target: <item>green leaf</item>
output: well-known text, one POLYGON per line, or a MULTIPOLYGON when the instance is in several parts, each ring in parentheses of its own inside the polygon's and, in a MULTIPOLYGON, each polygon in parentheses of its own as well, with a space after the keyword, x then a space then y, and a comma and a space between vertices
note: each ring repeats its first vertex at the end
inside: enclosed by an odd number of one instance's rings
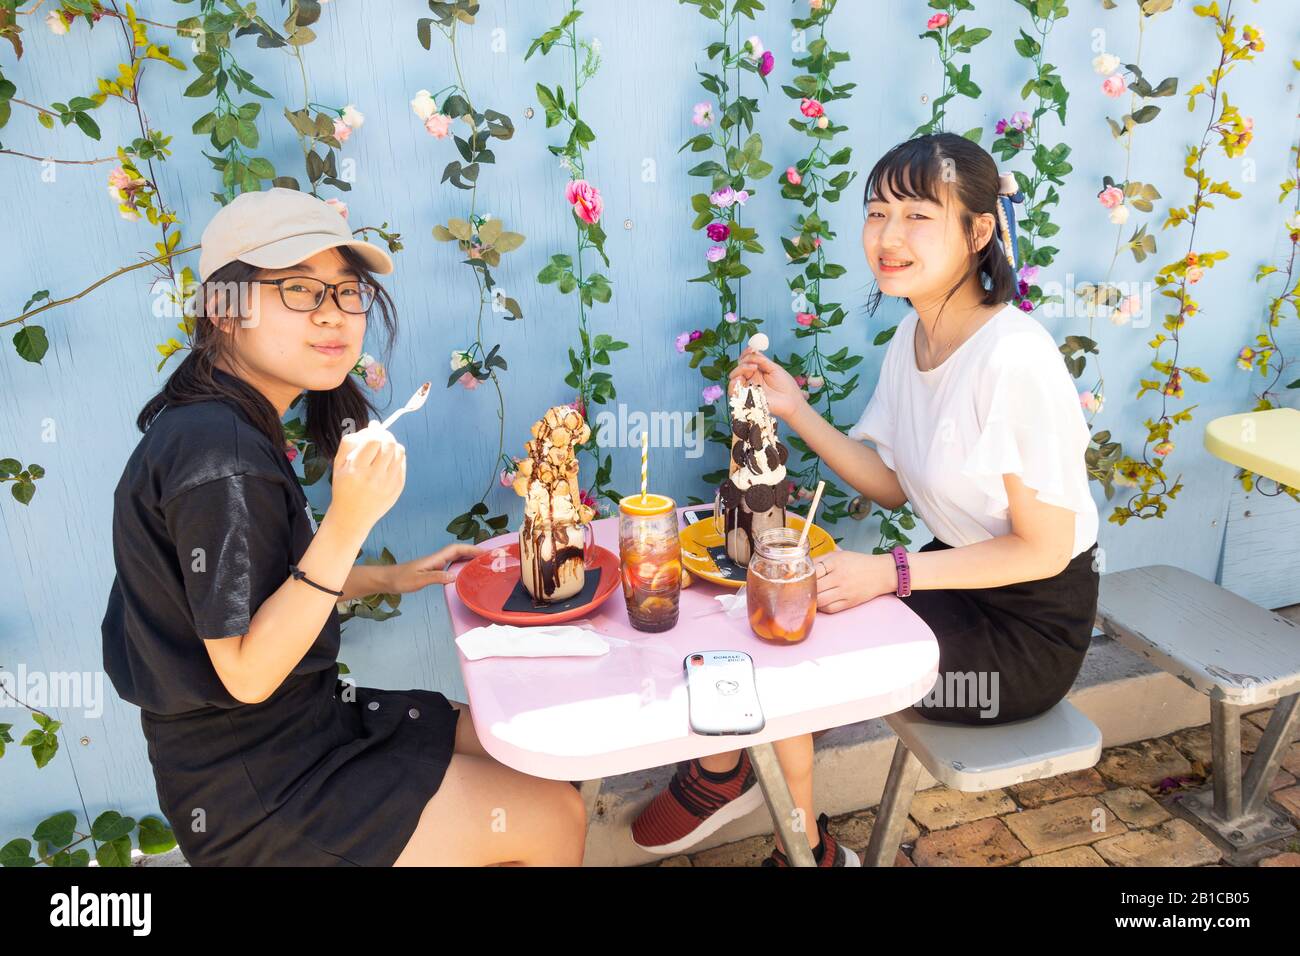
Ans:
POLYGON ((26 325, 15 334, 13 342, 19 356, 28 361, 39 364, 48 350, 48 341, 44 328, 36 325, 26 325))
POLYGON ((123 816, 116 811, 109 810, 100 814, 93 823, 91 829, 91 834, 94 839, 101 842, 110 842, 124 836, 128 836, 136 828, 136 821, 132 818, 123 816))

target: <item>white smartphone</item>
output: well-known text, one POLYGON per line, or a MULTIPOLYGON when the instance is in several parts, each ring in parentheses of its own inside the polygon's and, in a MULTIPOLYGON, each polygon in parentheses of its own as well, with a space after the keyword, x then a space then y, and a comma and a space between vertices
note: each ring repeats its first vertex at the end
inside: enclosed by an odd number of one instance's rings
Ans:
POLYGON ((757 696, 752 659, 747 653, 736 651, 707 651, 690 654, 683 661, 687 681, 690 725, 694 732, 707 735, 751 734, 763 730, 765 722, 757 696))

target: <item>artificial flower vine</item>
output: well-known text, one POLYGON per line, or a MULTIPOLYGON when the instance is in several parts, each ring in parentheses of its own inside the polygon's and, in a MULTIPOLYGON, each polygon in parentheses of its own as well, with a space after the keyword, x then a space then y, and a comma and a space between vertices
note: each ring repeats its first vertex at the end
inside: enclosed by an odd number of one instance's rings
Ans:
MULTIPOLYGON (((1054 66, 1045 60, 1045 47, 1048 36, 1058 21, 1068 15, 1066 0, 1016 0, 1031 16, 1033 35, 1021 29, 1014 43, 1015 51, 1032 65, 1033 74, 1020 91, 1021 100, 1035 99, 1032 112, 1016 111, 1007 119, 1000 119, 994 128, 998 136, 990 150, 1004 162, 1023 154, 1029 157, 1032 174, 1013 169, 1013 174, 1024 197, 1023 213, 1018 219, 1018 257, 1022 265, 1017 280, 1018 307, 1029 313, 1042 304, 1063 302, 1061 296, 1045 296, 1041 287, 1033 282, 1040 270, 1050 266, 1059 250, 1041 242, 1059 233, 1059 226, 1051 221, 1051 210, 1060 200, 1059 188, 1072 167, 1068 160, 1071 150, 1065 142, 1050 146, 1043 141, 1044 120, 1052 113, 1064 125, 1069 94, 1054 66)), ((1061 352, 1077 347, 1068 341, 1061 352)))
POLYGON ((430 48, 434 28, 447 40, 456 81, 435 94, 420 89, 410 105, 429 133, 439 140, 451 137, 461 158, 447 163, 440 180, 470 194, 467 218, 453 218, 432 228, 435 240, 452 243, 467 256, 463 261, 473 271, 478 297, 475 340, 468 349, 453 351, 448 388, 458 383, 470 390, 490 380, 496 392, 499 424, 498 447, 485 490, 467 511, 453 518, 446 528, 460 540, 479 542, 504 531, 510 519, 506 512, 492 516, 485 499, 498 484, 499 469, 513 463, 504 453, 504 398, 498 374, 509 367, 497 344, 488 349, 484 342, 483 319, 488 306, 508 320, 524 317, 518 302, 497 284, 491 269, 498 267, 502 256, 521 247, 525 235, 507 230, 502 220, 477 211, 477 188, 482 167, 496 162, 495 153, 489 147, 490 139, 509 140, 515 132, 511 118, 493 109, 477 110, 463 79, 457 33, 460 24, 472 25, 480 5, 474 0, 428 1, 433 17, 418 19, 417 38, 426 51, 430 48), (458 118, 470 131, 463 137, 450 131, 458 118))
MULTIPOLYGON (((575 27, 582 13, 576 0, 570 0, 570 9, 560 22, 532 41, 524 60, 539 50, 546 56, 556 45, 569 50, 574 84, 567 95, 562 82, 550 88, 539 82, 536 86, 538 101, 545 111, 545 127, 566 126, 569 133, 564 144, 547 146, 570 176, 564 195, 572 213, 576 239, 574 255, 554 254, 536 278, 543 284, 556 284, 561 294, 577 292, 580 350, 569 349, 570 370, 563 381, 578 392, 574 406, 591 423, 591 438, 578 451, 590 453, 595 469, 591 487, 579 490, 583 503, 605 512, 600 499, 616 505, 623 496, 609 485, 612 471, 612 455, 601 455, 598 424, 588 418, 592 404, 604 404, 618 397, 611 374, 595 367, 610 365, 610 353, 628 348, 628 344, 606 333, 591 334, 588 311, 596 303, 608 303, 613 295, 610 281, 603 273, 586 271, 585 254, 593 249, 609 267, 609 260, 604 246, 606 238, 601 222, 604 205, 599 189, 587 180, 583 154, 595 140, 595 133, 580 115, 581 88, 596 74, 600 64, 599 40, 579 41, 575 27)), ((512 478, 513 469, 507 469, 501 481, 512 478)))
MULTIPOLYGON (((826 25, 839 0, 825 0, 810 7, 807 17, 793 16, 791 22, 795 36, 801 40, 814 30, 817 34, 791 63, 800 73, 781 89, 799 105, 799 116, 791 121, 811 142, 807 154, 787 168, 781 178, 781 195, 806 210, 797 214, 795 236, 780 238, 790 264, 798 270, 788 281, 795 318, 795 338, 812 346, 805 352, 795 352, 786 360, 775 359, 792 374, 810 402, 828 422, 835 424, 834 406, 855 391, 859 375, 849 373, 864 357, 850 354, 847 346, 830 353, 822 352, 822 338, 828 331, 842 325, 847 313, 841 304, 822 299, 822 281, 844 276, 845 267, 827 260, 826 247, 835 237, 821 204, 837 202, 857 173, 845 167, 851 162, 851 147, 830 151, 833 138, 848 128, 832 120, 832 103, 849 99, 854 83, 835 84, 830 76, 837 64, 849 61, 849 53, 832 49, 826 39, 826 25)), ((787 467, 791 482, 792 509, 809 502, 822 475, 821 461, 799 437, 791 435, 786 441, 801 454, 802 468, 787 467)), ((831 524, 849 514, 849 495, 832 478, 827 478, 818 520, 831 524)))
POLYGON ((1190 287, 1202 280, 1205 271, 1229 256, 1226 250, 1196 252, 1196 233, 1203 209, 1214 208, 1213 197, 1240 198, 1228 181, 1213 181, 1204 167, 1213 138, 1228 159, 1242 154, 1253 137, 1253 120, 1242 116, 1222 89, 1223 81, 1240 62, 1252 60, 1265 46, 1261 33, 1251 25, 1244 26, 1239 39, 1232 11, 1233 0, 1229 0, 1221 13, 1217 2, 1193 7, 1193 13, 1213 23, 1220 52, 1218 63, 1203 81, 1187 91, 1188 111, 1194 113, 1199 99, 1206 100, 1209 118, 1199 144, 1188 146, 1183 174, 1197 185, 1190 205, 1170 208, 1162 228, 1190 226, 1186 255, 1159 269, 1154 280, 1161 296, 1172 300, 1177 311, 1167 314, 1161 331, 1148 343, 1157 353, 1150 366, 1163 378, 1141 380, 1137 398, 1153 390, 1161 395, 1160 417, 1146 420, 1147 434, 1140 460, 1128 455, 1115 465, 1114 483, 1139 489, 1121 506, 1115 508, 1108 520, 1121 525, 1131 518, 1162 517, 1182 486, 1181 475, 1170 482, 1164 468, 1175 447, 1171 434, 1177 425, 1190 420, 1194 405, 1170 414, 1169 399, 1183 399, 1183 376, 1204 384, 1210 378, 1201 368, 1179 364, 1181 332, 1188 319, 1199 313, 1199 304, 1190 296, 1190 287), (1172 355, 1164 358, 1164 345, 1172 344, 1172 355))
MULTIPOLYGON (((929 8, 938 11, 928 18, 925 31, 918 37, 933 39, 937 45, 943 72, 941 94, 930 101, 931 115, 929 120, 916 128, 912 137, 945 131, 946 106, 957 94, 976 100, 981 94, 981 89, 971 78, 971 70, 968 62, 957 66, 954 60, 956 54, 969 54, 974 46, 991 36, 991 30, 983 27, 967 28, 956 23, 959 13, 975 10, 970 0, 929 0, 929 8)), ((983 129, 976 127, 961 134, 966 138, 978 143, 983 129)))
MULTIPOLYGON (((1267 381, 1262 390, 1256 393, 1252 411, 1262 411, 1280 407, 1276 400, 1278 387, 1295 360, 1287 357, 1276 332, 1281 322, 1283 308, 1287 308, 1300 320, 1300 272, 1297 268, 1297 255, 1300 247, 1300 144, 1290 146, 1289 176, 1280 184, 1279 204, 1286 205, 1290 199, 1290 213, 1282 224, 1289 242, 1283 267, 1266 264, 1259 267, 1255 282, 1276 281, 1273 276, 1280 277, 1281 284, 1276 295, 1269 299, 1264 330, 1257 334, 1253 345, 1243 346, 1238 353, 1237 366, 1246 371, 1254 370, 1267 381)), ((1245 491, 1255 490, 1259 477, 1245 469, 1239 469, 1235 476, 1245 491)), ((1280 483, 1276 493, 1284 493, 1300 501, 1300 490, 1280 483)), ((1300 377, 1283 387, 1289 389, 1300 389, 1300 377)))
MULTIPOLYGON (((1119 56, 1101 49, 1092 62, 1094 72, 1102 77, 1100 93, 1113 99, 1127 91, 1129 97, 1127 111, 1117 120, 1106 117, 1113 137, 1124 149, 1124 172, 1119 180, 1104 175, 1098 201, 1115 227, 1114 249, 1104 277, 1098 283, 1084 282, 1076 290, 1076 299, 1083 304, 1088 316, 1088 334, 1084 337, 1067 337, 1062 349, 1068 369, 1077 380, 1084 374, 1089 353, 1095 355, 1096 382, 1079 394, 1091 436, 1084 458, 1089 479, 1100 483, 1108 500, 1113 497, 1115 466, 1125 455, 1121 443, 1114 440, 1109 429, 1094 430, 1094 423, 1103 410, 1106 394, 1104 373, 1093 327, 1098 314, 1106 314, 1113 324, 1123 326, 1143 312, 1142 297, 1135 288, 1110 282, 1121 252, 1127 249, 1138 264, 1157 251, 1156 240, 1144 224, 1129 226, 1129 206, 1141 213, 1151 214, 1154 200, 1162 197, 1155 185, 1131 179, 1133 142, 1138 126, 1151 122, 1160 112, 1160 107, 1145 101, 1176 94, 1177 78, 1169 76, 1153 87, 1141 71, 1143 42, 1147 20, 1172 8, 1172 0, 1135 0, 1138 32, 1137 49, 1133 62, 1122 66, 1119 56), (1123 236, 1131 228, 1128 240, 1123 236)), ((1118 5, 1109 0, 1104 5, 1111 10, 1118 5)))
MULTIPOLYGON (((677 350, 690 355, 690 367, 699 369, 709 384, 702 390, 701 412, 709 440, 730 447, 730 431, 720 426, 716 404, 743 345, 758 328, 760 321, 744 316, 741 295, 741 280, 752 271, 743 261, 743 253, 763 253, 755 229, 741 224, 741 210, 756 191, 750 186, 770 174, 773 166, 762 159, 762 137, 753 131, 754 116, 759 110, 756 98, 743 96, 740 83, 745 72, 756 74, 766 87, 776 59, 756 35, 739 41, 739 18, 752 19, 763 6, 759 0, 678 0, 699 7, 702 15, 721 26, 721 38, 705 48, 709 62, 718 60, 718 73, 700 71, 702 88, 718 100, 695 104, 693 122, 704 130, 688 139, 679 150, 700 153, 716 150, 718 157, 700 163, 687 171, 690 176, 710 179, 710 191, 693 194, 690 205, 697 214, 691 229, 704 231, 711 244, 704 252, 707 272, 688 281, 710 284, 718 293, 719 319, 714 327, 681 334, 677 339, 677 350), (736 357, 728 351, 735 346, 736 357)), ((728 474, 725 468, 702 476, 706 484, 717 484, 728 474)))

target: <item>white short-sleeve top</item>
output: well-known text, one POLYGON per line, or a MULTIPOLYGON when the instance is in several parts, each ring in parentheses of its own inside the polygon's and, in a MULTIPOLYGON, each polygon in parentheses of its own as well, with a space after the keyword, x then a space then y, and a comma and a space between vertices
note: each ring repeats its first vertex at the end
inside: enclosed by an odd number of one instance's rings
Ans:
POLYGON ((903 319, 888 347, 878 384, 862 416, 848 433, 851 438, 872 440, 886 465, 894 470, 914 512, 941 541, 957 548, 1011 532, 1003 474, 1016 474, 1042 501, 1075 511, 1074 557, 1096 543, 1100 518, 1088 484, 1085 456, 1090 437, 1077 390, 1050 334, 1036 320, 1007 304, 933 370, 919 371, 915 358, 916 312, 903 319))

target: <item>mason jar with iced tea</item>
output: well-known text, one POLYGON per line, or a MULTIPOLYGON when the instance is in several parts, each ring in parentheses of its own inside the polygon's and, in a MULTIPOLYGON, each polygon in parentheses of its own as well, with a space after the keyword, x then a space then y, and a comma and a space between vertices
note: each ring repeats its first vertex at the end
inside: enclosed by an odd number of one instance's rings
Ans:
POLYGON ((665 496, 653 494, 633 494, 621 499, 619 511, 619 534, 621 578, 630 621, 635 629, 651 632, 665 631, 675 626, 678 619, 681 579, 681 553, 675 502, 665 496))
POLYGON ((764 530, 756 536, 754 552, 749 562, 746 583, 748 617, 752 631, 761 639, 770 643, 787 645, 805 640, 812 629, 817 609, 816 574, 808 540, 801 542, 798 529, 782 527, 764 530))

